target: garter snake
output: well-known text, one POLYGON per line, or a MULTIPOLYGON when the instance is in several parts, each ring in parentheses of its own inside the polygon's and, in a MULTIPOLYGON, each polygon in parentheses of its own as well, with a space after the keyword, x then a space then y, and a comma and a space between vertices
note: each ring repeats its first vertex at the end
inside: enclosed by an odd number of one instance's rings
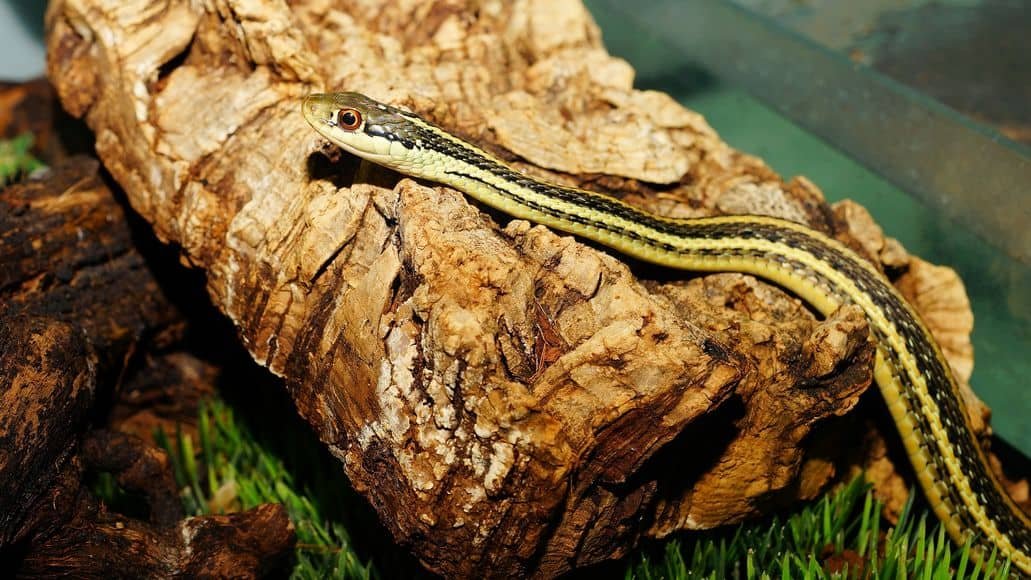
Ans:
POLYGON ((450 134, 414 114, 355 93, 310 94, 302 103, 303 116, 319 134, 347 152, 407 175, 448 185, 501 212, 586 238, 632 257, 663 266, 694 271, 734 271, 762 277, 790 290, 826 316, 843 304, 857 304, 865 313, 877 343, 874 376, 889 409, 929 504, 956 543, 972 542, 976 558, 995 548, 1025 574, 1031 575, 1031 520, 1011 499, 993 473, 972 430, 959 387, 940 348, 916 312, 876 268, 840 242, 797 223, 771 217, 733 216, 679 219, 651 214, 607 195, 540 181, 519 173, 490 154, 450 134))

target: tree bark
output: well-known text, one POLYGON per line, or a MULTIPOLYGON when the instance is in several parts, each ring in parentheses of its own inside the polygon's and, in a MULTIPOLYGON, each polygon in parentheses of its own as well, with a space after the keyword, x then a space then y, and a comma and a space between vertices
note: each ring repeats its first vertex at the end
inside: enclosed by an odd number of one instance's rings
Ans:
POLYGON ((671 274, 477 206, 455 191, 412 181, 335 151, 310 130, 298 112, 302 95, 321 90, 355 90, 410 108, 541 178, 610 192, 658 213, 683 217, 755 212, 795 220, 838 238, 902 281, 901 287, 924 313, 963 379, 970 373, 970 315, 962 285, 950 270, 925 266, 884 235, 861 207, 847 202, 830 207, 817 187, 803 178, 784 181, 761 161, 726 146, 703 119, 659 92, 633 90, 633 69, 605 52, 598 29, 578 0, 520 0, 506 3, 300 0, 190 1, 54 0, 48 12, 49 73, 65 108, 97 132, 97 152, 134 207, 190 264, 205 271, 212 301, 231 318, 253 358, 285 378, 298 408, 396 536, 432 570, 454 576, 553 575, 623 554, 637 539, 732 523, 817 494, 839 472, 837 449, 820 441, 859 439, 828 419, 850 412, 870 382, 873 349, 862 313, 847 307, 820 321, 792 296, 748 276, 671 274))
POLYGON ((34 83, 0 89, 2 132, 6 135, 28 129, 39 136, 37 153, 55 165, 43 175, 0 190, 0 569, 24 576, 168 576, 201 572, 255 576, 282 565, 294 542, 292 529, 283 506, 264 506, 232 516, 184 518, 178 492, 165 452, 126 434, 91 428, 102 421, 123 384, 141 386, 160 381, 166 389, 196 361, 156 352, 178 341, 184 322, 178 311, 167 298, 138 249, 126 214, 102 178, 97 160, 68 154, 71 147, 52 131, 46 84, 34 83), (141 493, 150 512, 146 521, 112 512, 88 492, 87 473, 112 472, 123 488, 141 493), (142 352, 168 364, 137 364, 142 352))

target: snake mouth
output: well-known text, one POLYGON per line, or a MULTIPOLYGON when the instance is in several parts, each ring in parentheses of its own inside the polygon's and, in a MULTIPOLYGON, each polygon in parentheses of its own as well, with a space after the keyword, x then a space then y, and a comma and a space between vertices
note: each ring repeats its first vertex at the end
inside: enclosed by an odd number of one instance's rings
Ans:
POLYGON ((302 113, 304 117, 312 126, 318 130, 320 125, 325 126, 334 126, 334 114, 336 108, 330 95, 326 94, 312 94, 305 97, 302 102, 302 113))

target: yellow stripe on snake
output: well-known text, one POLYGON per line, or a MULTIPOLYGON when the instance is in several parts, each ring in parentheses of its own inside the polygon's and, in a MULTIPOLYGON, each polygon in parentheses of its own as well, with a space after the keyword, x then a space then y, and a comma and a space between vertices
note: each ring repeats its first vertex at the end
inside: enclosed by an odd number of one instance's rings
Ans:
POLYGON ((917 313, 875 267, 834 239, 796 223, 771 217, 743 216, 678 219, 651 214, 607 195, 546 183, 521 174, 493 156, 410 113, 355 93, 312 94, 303 101, 303 116, 319 134, 346 151, 406 175, 448 185, 501 212, 583 237, 643 261, 684 270, 748 273, 771 281, 800 296, 825 316, 843 304, 856 304, 864 311, 877 342, 874 375, 930 506, 956 543, 973 542, 972 556, 979 559, 995 548, 1025 574, 1031 575, 1031 520, 1012 500, 994 475, 971 428, 959 388, 945 357, 917 313))

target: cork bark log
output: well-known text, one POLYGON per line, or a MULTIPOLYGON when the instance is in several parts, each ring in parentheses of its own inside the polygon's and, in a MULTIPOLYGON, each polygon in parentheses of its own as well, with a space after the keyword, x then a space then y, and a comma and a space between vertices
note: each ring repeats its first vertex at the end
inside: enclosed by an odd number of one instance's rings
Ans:
POLYGON ((665 215, 769 214, 795 220, 836 236, 889 272, 924 313, 963 379, 970 375, 972 319, 962 286, 953 272, 911 258, 854 203, 828 205, 817 187, 803 178, 785 181, 759 160, 726 146, 703 118, 658 92, 633 90, 633 69, 605 52, 598 29, 578 0, 462 1, 332 0, 53 0, 48 11, 48 70, 65 108, 95 131, 98 156, 160 238, 179 247, 184 261, 206 273, 211 299, 234 323, 253 358, 284 378, 299 409, 396 537, 432 570, 452 576, 554 574, 623 554, 638 539, 735 522, 814 495, 839 472, 839 448, 858 446, 862 434, 827 419, 847 414, 870 384, 872 348, 862 313, 847 307, 822 321, 785 292, 745 275, 673 273, 627 261, 617 254, 480 207, 453 190, 415 182, 333 150, 310 129, 299 114, 299 99, 313 91, 355 90, 404 106, 494 152, 534 176, 608 192, 665 215))
MULTIPOLYGON (((293 531, 283 506, 266 505, 230 516, 185 518, 166 453, 127 433, 108 429, 105 417, 122 392, 143 400, 156 384, 165 392, 195 393, 203 364, 181 353, 161 352, 177 342, 185 321, 165 295, 140 249, 124 210, 103 179, 96 159, 67 155, 89 139, 55 133, 52 92, 45 82, 0 86, 0 135, 7 137, 31 128, 38 145, 37 153, 52 166, 41 175, 0 190, 0 569, 24 577, 101 577, 114 573, 127 577, 195 575, 199 572, 253 577, 281 565, 293 544, 293 531), (110 509, 90 493, 90 476, 100 472, 113 474, 122 488, 140 496, 150 515, 145 518, 131 517, 110 509)), ((141 414, 121 405, 116 426, 141 425, 141 414)))

